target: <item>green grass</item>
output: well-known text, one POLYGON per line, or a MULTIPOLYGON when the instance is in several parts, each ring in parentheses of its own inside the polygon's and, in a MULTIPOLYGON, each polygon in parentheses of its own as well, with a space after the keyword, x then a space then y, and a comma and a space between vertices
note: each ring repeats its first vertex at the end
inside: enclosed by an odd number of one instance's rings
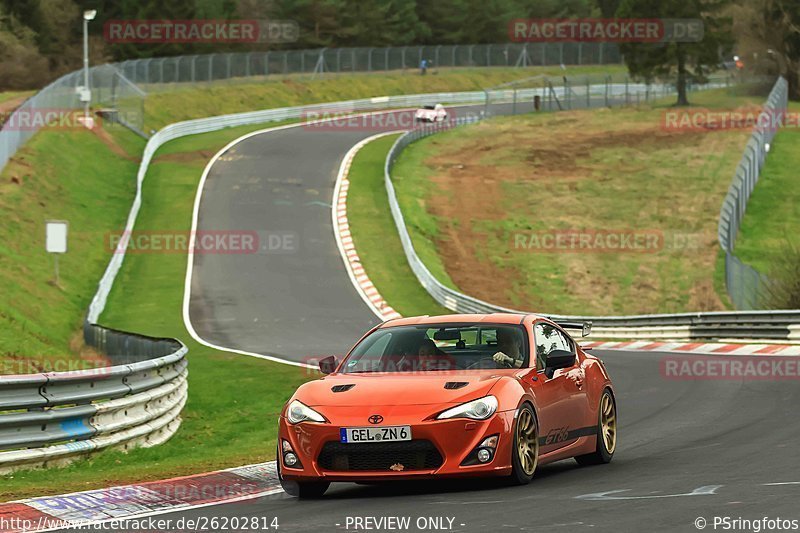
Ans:
MULTIPOLYGON (((475 91, 502 83, 540 74, 561 76, 565 73, 558 67, 532 67, 524 69, 506 68, 442 69, 436 74, 421 76, 414 71, 398 71, 349 75, 327 75, 314 80, 307 77, 247 78, 226 82, 177 85, 161 92, 150 92, 145 103, 145 130, 158 129, 171 122, 215 115, 314 103, 339 101, 376 96, 457 91, 475 91)), ((603 73, 621 73, 625 69, 620 65, 603 65, 605 66, 568 67, 567 74, 576 76, 603 73)))
MULTIPOLYGON (((479 298, 510 307, 566 314, 625 314, 713 310, 728 307, 719 267, 716 231, 718 212, 749 132, 680 133, 668 134, 661 129, 666 102, 658 106, 501 117, 418 141, 399 157, 393 176, 400 201, 417 252, 438 280, 479 298), (514 232, 545 232, 581 230, 661 231, 667 245, 653 253, 546 253, 514 249, 514 232)), ((762 97, 740 96, 727 91, 712 91, 690 95, 695 106, 727 108, 763 102, 762 97)))
POLYGON ((1 104, 7 101, 21 98, 30 96, 34 94, 34 91, 7 91, 5 92, 0 92, 0 104, 1 104))
MULTIPOLYGON (((133 195, 137 162, 113 155, 98 137, 87 131, 47 130, 39 133, 18 153, 0 175, 0 212, 3 222, 0 226, 0 289, 4 303, 0 312, 0 361, 2 373, 24 373, 32 370, 19 360, 40 361, 42 368, 68 370, 64 365, 81 349, 75 336, 109 258, 109 252, 104 240, 105 233, 123 229, 133 195), (46 219, 61 219, 69 222, 68 252, 59 257, 61 285, 54 284, 54 258, 45 252, 45 223, 46 219)), ((115 129, 114 137, 142 149, 144 142, 126 130, 115 129)))
POLYGON ((388 208, 388 199, 384 183, 384 165, 387 153, 399 135, 390 135, 370 142, 357 153, 349 173, 350 187, 348 191, 348 219, 354 243, 366 272, 382 296, 396 311, 405 316, 446 314, 451 312, 438 304, 420 284, 407 263, 391 212, 388 208))
MULTIPOLYGON (((785 127, 776 134, 758 183, 748 203, 747 210, 735 244, 735 253, 743 261, 765 274, 769 274, 772 267, 784 253, 789 242, 796 247, 800 244, 800 180, 797 173, 800 168, 800 131, 795 127, 785 127)), ((800 103, 790 103, 789 111, 797 114, 800 110, 800 103)))
MULTIPOLYGON (((210 349, 193 341, 184 326, 182 318, 183 283, 187 257, 182 254, 128 254, 100 322, 109 327, 155 336, 180 338, 189 347, 189 400, 183 412, 183 423, 177 435, 163 445, 149 449, 137 449, 128 453, 104 452, 89 460, 81 460, 63 469, 20 472, 0 479, 0 500, 88 489, 115 484, 166 478, 273 459, 277 432, 276 417, 281 407, 298 385, 316 375, 304 369, 210 349)), ((264 125, 230 129, 173 141, 156 154, 145 181, 143 204, 135 230, 189 230, 194 197, 202 170, 209 159, 205 154, 215 152, 230 141, 264 125)))

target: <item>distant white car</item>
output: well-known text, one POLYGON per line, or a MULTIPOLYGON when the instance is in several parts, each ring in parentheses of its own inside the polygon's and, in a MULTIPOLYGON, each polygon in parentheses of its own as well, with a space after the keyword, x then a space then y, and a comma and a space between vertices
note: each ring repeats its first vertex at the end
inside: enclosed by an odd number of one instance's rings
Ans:
POLYGON ((447 119, 447 112, 443 105, 439 104, 433 105, 426 105, 416 111, 415 118, 415 122, 428 122, 432 123, 437 122, 441 122, 447 119))

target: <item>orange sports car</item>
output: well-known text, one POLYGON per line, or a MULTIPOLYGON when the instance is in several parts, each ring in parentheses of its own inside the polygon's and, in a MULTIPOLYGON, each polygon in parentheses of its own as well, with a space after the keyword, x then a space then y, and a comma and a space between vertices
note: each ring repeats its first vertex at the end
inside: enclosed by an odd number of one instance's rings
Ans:
POLYGON ((531 480, 538 465, 574 457, 580 465, 606 463, 612 460, 617 441, 616 405, 612 383, 601 360, 584 352, 565 330, 579 328, 587 335, 591 326, 587 323, 558 323, 537 315, 489 314, 405 318, 388 321, 370 330, 341 362, 330 356, 318 362, 325 377, 301 385, 279 415, 278 473, 285 492, 300 497, 321 497, 332 482, 366 482, 433 477, 506 476, 511 483, 526 484, 531 480))

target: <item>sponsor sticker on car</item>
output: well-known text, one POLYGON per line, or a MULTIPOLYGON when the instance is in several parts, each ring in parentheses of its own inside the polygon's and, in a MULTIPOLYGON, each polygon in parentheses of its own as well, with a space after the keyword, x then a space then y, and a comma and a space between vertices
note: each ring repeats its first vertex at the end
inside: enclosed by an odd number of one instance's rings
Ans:
POLYGON ((412 439, 411 430, 411 426, 387 426, 385 427, 368 427, 340 428, 340 441, 343 443, 385 442, 390 442, 407 441, 412 439))

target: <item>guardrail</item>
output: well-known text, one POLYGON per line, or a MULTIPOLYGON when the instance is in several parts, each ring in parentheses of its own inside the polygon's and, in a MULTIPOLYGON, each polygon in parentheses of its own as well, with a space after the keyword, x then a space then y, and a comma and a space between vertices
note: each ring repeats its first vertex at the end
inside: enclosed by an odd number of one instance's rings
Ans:
POLYGON ((774 85, 759 117, 759 123, 767 126, 761 129, 756 128, 749 140, 721 208, 718 229, 719 244, 725 253, 725 269, 726 289, 736 309, 756 309, 762 306, 764 297, 763 288, 769 282, 766 276, 743 262, 733 254, 736 237, 750 197, 758 181, 768 151, 768 147, 777 132, 776 125, 781 124, 788 105, 788 82, 781 76, 774 85))
POLYGON ((0 375, 0 475, 22 468, 62 465, 76 458, 104 449, 128 449, 135 446, 153 446, 168 440, 180 426, 180 413, 187 399, 187 347, 175 339, 158 339, 122 332, 87 323, 83 328, 86 344, 107 352, 110 365, 71 372, 55 372, 20 375, 0 375))
MULTIPOLYGON (((800 342, 800 310, 779 311, 723 312, 601 317, 587 316, 545 315, 555 319, 570 321, 589 321, 593 322, 592 337, 614 339, 650 339, 701 340, 736 339, 754 342, 761 340, 788 342, 800 342)), ((446 286, 434 277, 416 253, 399 204, 391 176, 393 165, 403 149, 417 140, 452 128, 452 123, 419 129, 408 132, 398 138, 388 153, 384 168, 384 180, 389 200, 389 205, 408 263, 420 283, 439 304, 457 313, 529 312, 505 308, 467 295, 446 286)), ((456 126, 470 124, 476 120, 461 120, 456 122, 456 126)))

